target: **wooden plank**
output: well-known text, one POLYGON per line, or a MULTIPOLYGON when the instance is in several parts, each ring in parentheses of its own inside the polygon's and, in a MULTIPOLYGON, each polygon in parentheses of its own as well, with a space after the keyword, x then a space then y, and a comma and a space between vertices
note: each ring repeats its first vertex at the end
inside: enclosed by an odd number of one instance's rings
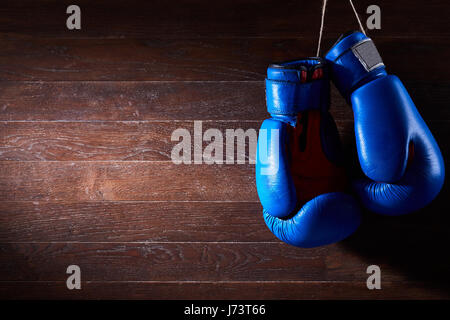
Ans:
POLYGON ((246 244, 214 243, 197 244, 193 243, 150 243, 146 244, 124 243, 36 243, 32 244, 22 243, 0 244, 0 281, 58 281, 66 279, 66 267, 72 264, 79 265, 82 270, 84 280, 95 281, 199 281, 203 280, 214 281, 238 280, 242 281, 273 280, 324 280, 326 267, 324 257, 327 249, 301 250, 281 243, 270 244, 250 243, 246 244))
MULTIPOLYGON (((179 129, 187 129, 191 136, 191 144, 194 144, 194 134, 199 134, 202 139, 206 131, 210 129, 219 130, 222 137, 223 154, 221 158, 224 163, 227 157, 227 146, 232 145, 234 158, 243 157, 247 162, 255 159, 257 135, 262 121, 209 121, 203 122, 181 121, 123 122, 0 122, 0 160, 37 161, 115 160, 126 161, 172 161, 171 156, 173 148, 182 141, 175 135, 172 142, 172 133, 179 129), (247 137, 243 140, 228 135, 234 132, 247 133, 247 137)), ((353 135, 352 122, 338 122, 338 127, 344 135, 353 135)), ((207 139, 202 144, 203 149, 212 142, 207 139)), ((194 152, 193 145, 190 152, 194 152)), ((448 134, 448 129, 443 131, 448 134)))
MULTIPOLYGON (((281 242, 273 243, 155 243, 54 243, 45 242, 41 243, 0 243, 0 281, 59 281, 67 279, 66 268, 72 264, 77 264, 82 270, 84 281, 345 281, 366 282, 367 276, 366 269, 370 263, 344 247, 335 245, 310 249, 297 248, 281 242)), ((384 281, 406 281, 405 276, 393 267, 380 261, 384 281)))
POLYGON ((0 163, 0 201, 11 200, 64 200, 69 201, 98 200, 179 200, 186 201, 190 200, 247 201, 257 201, 256 189, 254 179, 254 165, 247 164, 239 165, 208 165, 204 164, 180 165, 164 162, 35 162, 17 162, 5 161, 0 163))
POLYGON ((0 242, 65 242, 132 242, 191 241, 195 242, 200 241, 212 242, 227 241, 234 242, 277 241, 264 223, 261 205, 257 202, 118 202, 2 202, 0 204, 0 242))
MULTIPOLYGON (((133 121, 176 120, 263 120, 269 116, 266 110, 264 80, 249 82, 142 82, 75 82, 18 82, 0 81, 0 121, 133 121)), ((425 120, 441 121, 450 117, 448 105, 448 82, 433 82, 408 80, 404 83, 425 120)), ((351 109, 332 85, 331 96, 331 112, 336 120, 348 120, 353 118, 351 109)))
MULTIPOLYGON (((121 121, 188 120, 263 120, 269 116, 266 109, 264 81, 240 82, 224 82, 220 81, 206 82, 110 82, 106 81, 92 82, 18 82, 1 81, 0 86, 0 120, 15 121, 46 121, 50 120, 81 121, 121 121)), ((332 94, 333 104, 331 111, 337 120, 352 118, 351 111, 337 91, 333 87, 332 94)), ((439 90, 444 91, 444 85, 431 88, 428 84, 429 90, 425 90, 419 95, 433 95, 435 103, 429 107, 433 110, 441 105, 439 90)))
POLYGON ((291 300, 302 299, 418 299, 449 299, 450 295, 447 291, 434 284, 415 282, 383 282, 381 290, 368 290, 363 281, 353 282, 285 282, 276 281, 272 282, 212 282, 208 283, 176 282, 171 283, 157 282, 82 282, 82 290, 68 290, 65 281, 57 282, 0 282, 0 298, 5 300, 20 299, 134 299, 149 300, 153 299, 164 300, 182 299, 207 300, 213 299, 218 300, 225 299, 238 300, 242 299, 249 300, 287 299, 291 300))
MULTIPOLYGON (((43 37, 69 37, 73 38, 90 37, 190 37, 302 37, 306 36, 315 37, 318 33, 320 21, 321 1, 285 1, 267 0, 255 2, 250 0, 211 2, 206 5, 204 1, 194 0, 177 1, 176 5, 166 1, 148 1, 132 0, 125 2, 119 0, 97 1, 82 0, 76 1, 82 12, 82 29, 70 32, 66 27, 66 9, 72 2, 68 1, 48 0, 44 1, 22 0, 5 3, 0 10, 0 32, 9 36, 28 35, 43 37)), ((450 34, 447 19, 450 13, 450 4, 435 0, 422 3, 405 0, 394 1, 380 0, 376 3, 381 7, 382 29, 371 32, 385 36, 422 37, 434 35, 438 29, 442 38, 450 34)), ((350 5, 329 1, 325 23, 325 33, 337 36, 341 32, 359 28, 350 5)), ((355 4, 364 24, 368 16, 365 9, 374 2, 367 0, 360 0, 355 4)))
MULTIPOLYGON (((254 160, 255 156, 257 131, 261 125, 261 121, 239 122, 199 122, 195 123, 191 121, 159 122, 37 122, 0 122, 0 160, 61 160, 65 161, 80 160, 126 160, 171 161, 171 151, 181 140, 177 135, 172 142, 172 134, 178 129, 187 129, 191 136, 191 143, 194 144, 194 134, 199 134, 203 139, 203 133, 212 128, 219 130, 223 137, 223 155, 222 160, 226 161, 226 145, 231 143, 234 147, 235 156, 239 147, 245 146, 245 154, 241 154, 248 160, 250 156, 254 160), (237 139, 227 139, 227 130, 237 131, 241 129, 248 133, 251 139, 247 138, 242 142, 237 139), (252 154, 249 153, 249 144, 252 148, 252 154)), ((203 140, 203 149, 212 142, 203 140)), ((191 152, 194 153, 194 147, 190 146, 191 152)))
MULTIPOLYGON (((254 163, 257 137, 262 121, 207 121, 201 122, 183 121, 119 122, 0 122, 0 160, 29 161, 81 161, 85 160, 94 161, 104 160, 111 161, 172 161, 171 155, 174 147, 181 142, 175 135, 172 142, 172 134, 179 129, 187 129, 191 136, 191 144, 194 144, 194 134, 198 133, 202 137, 210 129, 219 130, 223 140, 220 144, 223 149, 222 161, 225 163, 227 156, 227 146, 233 146, 233 154, 234 159, 241 157, 247 162, 254 163), (240 132, 247 133, 247 137, 243 140, 226 136, 231 132, 240 132)), ((428 124, 439 144, 444 156, 450 155, 450 146, 445 140, 450 134, 450 128, 446 122, 429 122, 428 124)), ((346 148, 352 148, 352 140, 354 135, 353 122, 349 121, 337 121, 337 126, 346 148)), ((212 142, 207 139, 201 143, 203 150, 212 142)), ((191 152, 194 153, 194 147, 190 146, 191 152)))
MULTIPOLYGON (((200 39, 165 39, 160 40, 144 39, 43 39, 34 37, 30 39, 1 39, 2 49, 0 56, 0 80, 23 80, 44 81, 61 80, 66 81, 110 80, 118 81, 123 80, 170 81, 181 80, 210 81, 251 80, 264 81, 267 66, 273 62, 290 60, 315 55, 317 38, 300 39, 296 37, 289 39, 218 39, 214 38, 200 39)), ((390 73, 396 74, 405 80, 426 81, 442 82, 442 75, 450 72, 450 66, 442 62, 450 55, 450 46, 449 41, 432 37, 421 39, 409 39, 373 38, 390 73)), ((337 39, 324 37, 323 47, 326 51, 337 39)))
MULTIPOLYGON (((450 284, 442 278, 447 273, 448 258, 439 264, 430 264, 417 258, 427 258, 429 255, 419 251, 405 253, 397 251, 399 258, 391 261, 386 257, 362 255, 344 243, 309 249, 296 248, 281 242, 252 243, 206 242, 197 243, 181 242, 172 243, 162 242, 120 243, 39 242, 41 243, 0 243, 0 281, 61 281, 67 278, 66 270, 69 265, 75 264, 81 267, 84 281, 99 281, 103 282, 116 281, 169 281, 173 282, 186 281, 208 281, 212 282, 233 281, 348 281, 365 283, 368 276, 366 272, 368 266, 375 264, 379 266, 382 272, 382 281, 387 282, 413 281, 439 284, 445 287, 450 284), (408 264, 414 261, 413 252, 419 267, 408 268, 408 264)), ((393 252, 386 253, 389 257, 393 252)))
POLYGON ((0 120, 86 120, 97 121, 104 120, 111 121, 115 120, 124 121, 159 120, 232 120, 236 119, 247 120, 261 120, 268 115, 265 104, 264 81, 248 82, 154 82, 110 82, 106 81, 84 82, 17 82, 1 81, 0 86, 0 120))
MULTIPOLYGON (((266 227, 262 217, 262 209, 259 202, 167 202, 161 201, 148 202, 144 201, 132 202, 127 201, 117 202, 93 201, 81 202, 25 201, 1 201, 0 206, 0 242, 165 242, 279 242, 266 227)), ((405 246, 402 252, 408 252, 414 255, 416 251, 430 252, 423 249, 427 246, 433 247, 436 252, 448 242, 447 230, 450 219, 446 214, 450 207, 446 200, 450 191, 447 186, 430 205, 416 213, 403 217, 388 217, 366 212, 360 229, 349 239, 344 242, 348 248, 354 248, 363 255, 382 257, 388 255, 398 256, 397 247, 405 246), (429 239, 414 236, 426 232, 431 232, 435 235, 429 239), (407 240, 395 239, 400 231, 407 240)))

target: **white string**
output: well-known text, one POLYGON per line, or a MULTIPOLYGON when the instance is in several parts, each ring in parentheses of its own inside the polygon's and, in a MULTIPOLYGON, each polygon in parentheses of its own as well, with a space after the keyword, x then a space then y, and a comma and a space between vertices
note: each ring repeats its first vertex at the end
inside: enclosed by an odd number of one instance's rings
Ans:
POLYGON ((316 56, 318 57, 320 52, 320 48, 322 39, 323 28, 324 24, 325 10, 326 10, 327 0, 323 0, 322 8, 321 23, 319 33, 319 38, 318 43, 316 56))
POLYGON ((363 27, 358 15, 358 14, 352 1, 353 0, 349 0, 351 6, 358 22, 360 28, 362 33, 365 35, 366 35, 366 34, 363 27))
MULTIPOLYGON (((318 43, 317 48, 316 56, 318 57, 320 53, 320 50, 322 38, 324 24, 325 12, 326 12, 327 0, 323 0, 322 7, 321 22, 320 26, 318 43)), ((362 24, 358 14, 352 0, 349 0, 350 4, 352 8, 358 23, 361 31, 365 36, 366 34, 362 24)))

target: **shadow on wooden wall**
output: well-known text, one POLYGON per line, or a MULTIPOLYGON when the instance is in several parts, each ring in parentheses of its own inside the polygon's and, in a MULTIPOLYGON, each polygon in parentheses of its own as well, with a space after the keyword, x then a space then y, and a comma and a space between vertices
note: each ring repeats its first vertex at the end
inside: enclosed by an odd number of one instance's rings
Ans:
MULTIPOLYGON (((361 226, 352 236, 341 242, 342 246, 362 257, 368 262, 378 265, 384 265, 397 271, 405 276, 405 281, 422 283, 423 287, 446 295, 450 295, 450 279, 448 275, 450 268, 450 257, 449 253, 450 237, 450 205, 449 201, 450 189, 447 179, 440 193, 434 201, 423 209, 407 215, 394 217, 379 215, 364 209, 361 226)), ((424 99, 424 94, 416 92, 425 89, 415 86, 415 90, 409 90, 411 97, 418 96, 422 98, 414 101, 421 112, 433 119, 440 119, 444 121, 435 121, 427 123, 439 145, 443 154, 444 160, 448 165, 450 154, 450 144, 447 126, 448 111, 444 108, 433 108, 434 101, 447 101, 449 92, 443 91, 434 92, 439 95, 431 97, 433 99, 424 99)), ((354 178, 358 177, 363 175, 358 163, 355 140, 353 133, 350 137, 346 136, 346 152, 350 169, 354 178)), ((382 280, 383 278, 383 270, 381 266, 382 280)))

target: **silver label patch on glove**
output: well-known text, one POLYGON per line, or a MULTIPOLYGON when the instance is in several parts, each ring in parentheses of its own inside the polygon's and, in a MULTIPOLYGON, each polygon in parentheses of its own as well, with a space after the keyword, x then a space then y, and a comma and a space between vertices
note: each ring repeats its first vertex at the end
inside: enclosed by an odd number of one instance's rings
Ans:
POLYGON ((381 57, 373 42, 369 38, 367 40, 360 42, 355 45, 351 49, 353 53, 359 60, 366 70, 369 72, 376 68, 384 65, 381 57))

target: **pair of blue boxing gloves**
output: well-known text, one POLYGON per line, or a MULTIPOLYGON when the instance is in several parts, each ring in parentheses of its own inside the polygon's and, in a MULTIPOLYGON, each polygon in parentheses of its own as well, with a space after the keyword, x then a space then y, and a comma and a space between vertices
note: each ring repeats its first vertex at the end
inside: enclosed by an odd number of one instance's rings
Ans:
POLYGON ((359 31, 342 35, 323 58, 317 57, 270 65, 267 70, 266 87, 267 110, 272 117, 264 121, 259 132, 255 173, 257 190, 266 224, 276 237, 289 244, 300 247, 309 248, 338 242, 353 233, 361 223, 361 207, 379 214, 395 216, 417 211, 431 202, 438 194, 444 183, 444 162, 438 145, 399 78, 386 72, 383 62, 372 40, 359 31), (337 127, 329 112, 330 100, 330 79, 353 109, 356 146, 360 166, 364 177, 351 181, 346 172, 337 127))

